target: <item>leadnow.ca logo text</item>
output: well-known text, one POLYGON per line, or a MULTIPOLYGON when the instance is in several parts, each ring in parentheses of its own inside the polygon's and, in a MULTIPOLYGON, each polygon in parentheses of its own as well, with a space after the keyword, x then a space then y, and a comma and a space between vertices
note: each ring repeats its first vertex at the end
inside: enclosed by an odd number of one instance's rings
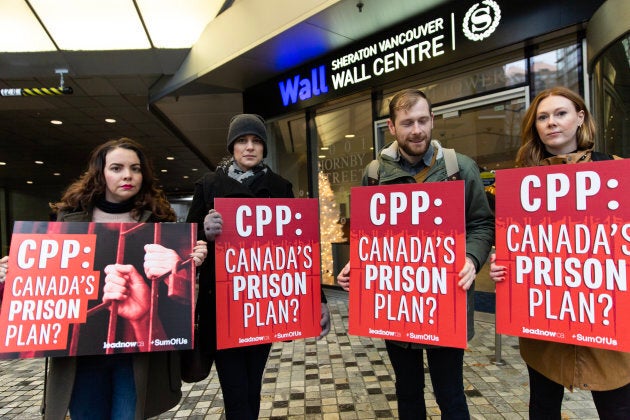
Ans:
POLYGON ((480 41, 490 36, 495 30, 499 24, 501 17, 501 10, 498 4, 492 0, 485 0, 474 4, 466 13, 463 21, 462 28, 464 35, 469 39, 473 41, 480 41))

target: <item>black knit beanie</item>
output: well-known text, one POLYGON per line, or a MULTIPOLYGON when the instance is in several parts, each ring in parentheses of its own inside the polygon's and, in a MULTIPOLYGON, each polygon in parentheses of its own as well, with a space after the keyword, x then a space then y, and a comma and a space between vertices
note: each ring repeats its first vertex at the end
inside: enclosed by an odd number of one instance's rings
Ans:
POLYGON ((233 153, 234 143, 239 137, 250 134, 256 136, 262 140, 264 148, 263 157, 267 157, 267 133, 263 118, 256 114, 239 114, 231 118, 227 139, 227 148, 231 155, 233 153))

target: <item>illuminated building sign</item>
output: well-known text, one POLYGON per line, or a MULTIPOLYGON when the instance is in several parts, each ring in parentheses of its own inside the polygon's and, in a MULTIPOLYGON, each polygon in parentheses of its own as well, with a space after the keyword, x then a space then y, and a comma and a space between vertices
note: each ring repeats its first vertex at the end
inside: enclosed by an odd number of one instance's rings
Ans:
POLYGON ((279 93, 284 106, 295 104, 300 101, 305 101, 329 92, 329 84, 334 92, 396 71, 402 67, 409 67, 432 59, 456 48, 456 44, 451 26, 454 18, 451 14, 450 24, 445 24, 444 18, 437 18, 411 28, 404 30, 399 33, 377 41, 372 44, 358 49, 333 59, 327 63, 311 69, 308 73, 294 75, 278 82, 279 93))
POLYGON ((312 106, 345 95, 426 72, 434 72, 440 67, 512 45, 517 45, 528 39, 563 28, 588 21, 602 2, 585 0, 531 0, 526 3, 502 0, 452 1, 428 13, 415 17, 386 30, 268 82, 248 89, 244 95, 244 107, 249 112, 256 112, 268 117, 312 106))
POLYGON ((322 65, 317 68, 313 68, 310 73, 310 78, 303 78, 299 75, 297 75, 284 81, 279 81, 279 87, 283 105, 295 104, 299 100, 306 100, 311 98, 314 96, 318 96, 329 91, 326 81, 325 65, 322 65))

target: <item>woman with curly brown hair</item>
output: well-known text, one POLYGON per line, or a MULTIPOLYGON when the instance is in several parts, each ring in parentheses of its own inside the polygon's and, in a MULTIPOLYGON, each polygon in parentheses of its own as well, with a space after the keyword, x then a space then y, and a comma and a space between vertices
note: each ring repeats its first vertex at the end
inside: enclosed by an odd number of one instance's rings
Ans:
MULTIPOLYGON (((577 388, 591 391, 600 419, 630 419, 630 353, 588 347, 520 337, 519 341, 520 353, 527 366, 530 380, 530 402, 529 413, 531 419, 560 419, 564 388, 571 390, 577 388)), ((595 127, 593 120, 583 100, 579 95, 564 87, 555 87, 540 92, 535 98, 527 111, 522 124, 522 145, 517 154, 516 161, 519 166, 531 166, 580 163, 619 158, 594 151, 595 127)), ((490 276, 495 281, 503 281, 507 274, 506 267, 495 264, 496 255, 491 256, 490 276)))
MULTIPOLYGON (((46 387, 43 410, 45 419, 64 419, 68 410, 72 419, 141 419, 156 415, 176 405, 181 397, 179 374, 179 359, 176 352, 163 351, 148 353, 119 353, 107 355, 52 357, 46 387)), ((128 138, 109 141, 97 147, 91 154, 86 172, 65 191, 60 201, 51 205, 59 222, 95 222, 100 233, 107 234, 106 229, 110 223, 175 222, 176 216, 162 191, 157 187, 151 165, 140 144, 128 138)), ((180 258, 174 250, 145 242, 142 250, 145 254, 143 268, 131 264, 113 263, 111 247, 100 247, 95 258, 95 267, 104 266, 102 297, 103 303, 112 302, 110 309, 120 320, 126 338, 132 334, 136 341, 147 340, 148 330, 150 289, 145 278, 162 275, 178 265, 180 258)), ((190 256, 198 267, 203 261, 208 253, 205 241, 198 241, 190 256)), ((161 323, 155 320, 152 331, 163 332, 161 323)), ((101 331, 88 330, 91 339, 101 331)), ((104 241, 99 233, 100 244, 104 241)))

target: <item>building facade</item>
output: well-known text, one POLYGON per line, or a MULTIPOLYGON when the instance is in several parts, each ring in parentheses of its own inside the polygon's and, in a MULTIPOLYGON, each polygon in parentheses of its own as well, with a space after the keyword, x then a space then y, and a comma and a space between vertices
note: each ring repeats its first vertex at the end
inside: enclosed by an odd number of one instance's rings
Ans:
POLYGON ((591 29, 590 22, 606 9, 607 16, 629 8, 620 1, 547 1, 512 2, 497 0, 483 0, 448 3, 399 24, 245 91, 244 102, 245 111, 259 113, 267 118, 274 140, 273 163, 279 172, 291 180, 299 197, 320 197, 323 260, 325 270, 324 283, 332 284, 345 255, 335 243, 347 241, 349 224, 351 187, 360 186, 363 170, 379 149, 393 140, 387 129, 388 104, 394 94, 404 88, 420 88, 432 101, 435 116, 433 137, 445 145, 471 157, 478 163, 485 182, 492 184, 495 170, 515 167, 514 158, 520 145, 520 123, 531 99, 543 89, 558 85, 566 86, 584 96, 600 123, 599 150, 628 157, 627 120, 628 84, 621 81, 629 78, 628 20, 620 19, 615 37, 604 23, 591 29), (588 60, 590 31, 607 33, 598 52, 588 60), (343 226, 342 233, 330 229, 330 220, 343 226), (330 250, 325 246, 326 240, 334 244, 330 250))

